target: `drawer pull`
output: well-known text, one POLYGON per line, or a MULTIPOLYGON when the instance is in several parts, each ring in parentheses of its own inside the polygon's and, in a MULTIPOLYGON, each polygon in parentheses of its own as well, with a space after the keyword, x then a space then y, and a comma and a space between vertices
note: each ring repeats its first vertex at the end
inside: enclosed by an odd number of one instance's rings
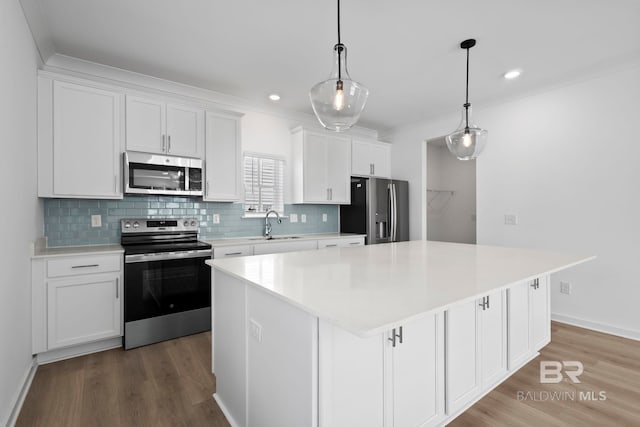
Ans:
POLYGON ((359 245, 362 243, 358 242, 351 242, 348 244, 353 245, 359 245))
POLYGON ((90 264, 88 265, 81 265, 73 266, 70 268, 74 269, 81 268, 86 268, 99 267, 99 264, 90 264))
POLYGON ((331 247, 336 247, 339 245, 335 244, 328 244, 325 246, 326 248, 331 247))
POLYGON ((225 256, 242 255, 242 252, 234 252, 230 253, 225 253, 225 256))

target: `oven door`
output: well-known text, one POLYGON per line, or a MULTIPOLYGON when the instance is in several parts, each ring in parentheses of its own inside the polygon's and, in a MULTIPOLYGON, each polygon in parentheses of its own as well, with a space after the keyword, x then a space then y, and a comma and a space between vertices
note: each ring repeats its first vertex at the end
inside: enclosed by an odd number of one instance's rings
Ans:
POLYGON ((211 259, 211 250, 192 251, 151 254, 126 255, 124 273, 125 277, 124 288, 125 322, 129 322, 209 307, 211 306, 211 269, 205 264, 206 260, 211 259))

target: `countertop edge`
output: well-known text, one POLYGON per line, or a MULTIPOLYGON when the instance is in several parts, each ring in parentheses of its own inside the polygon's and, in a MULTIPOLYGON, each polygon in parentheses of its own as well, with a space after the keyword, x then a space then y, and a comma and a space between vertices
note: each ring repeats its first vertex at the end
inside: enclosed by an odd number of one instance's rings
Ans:
POLYGON ((279 239, 273 239, 269 240, 258 236, 220 239, 201 239, 212 246, 212 248, 242 245, 257 245, 290 242, 314 240, 335 239, 358 237, 366 237, 366 234, 348 233, 321 233, 315 234, 297 234, 277 235, 273 237, 289 237, 294 236, 297 238, 279 239))

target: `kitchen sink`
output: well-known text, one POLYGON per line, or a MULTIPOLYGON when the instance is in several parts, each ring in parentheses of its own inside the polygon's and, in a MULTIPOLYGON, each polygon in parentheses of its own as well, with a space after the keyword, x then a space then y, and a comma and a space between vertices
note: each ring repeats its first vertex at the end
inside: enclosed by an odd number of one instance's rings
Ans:
POLYGON ((248 239, 251 240, 281 240, 298 239, 302 237, 298 236, 275 236, 277 237, 272 237, 268 239, 264 237, 252 238, 248 239))

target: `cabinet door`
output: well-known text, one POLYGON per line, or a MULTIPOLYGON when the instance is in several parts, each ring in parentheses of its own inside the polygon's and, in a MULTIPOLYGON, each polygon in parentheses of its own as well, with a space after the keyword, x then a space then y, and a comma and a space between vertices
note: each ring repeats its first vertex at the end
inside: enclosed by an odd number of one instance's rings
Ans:
POLYGON ((303 163, 304 185, 303 192, 304 202, 318 202, 327 203, 329 200, 329 187, 327 183, 327 137, 325 136, 305 132, 303 146, 303 163))
POLYGON ((334 204, 351 204, 350 193, 351 188, 350 181, 351 155, 351 143, 349 139, 336 137, 327 137, 326 174, 327 186, 329 189, 329 203, 334 204))
POLYGON ((370 144, 364 141, 354 140, 352 142, 352 154, 351 173, 354 175, 368 176, 372 175, 373 164, 370 152, 370 144))
POLYGON ((201 158, 203 154, 204 138, 205 133, 204 110, 184 105, 170 104, 166 104, 166 133, 167 137, 166 146, 166 153, 171 155, 201 158))
POLYGON ((530 299, 531 327, 531 332, 532 352, 538 351, 550 342, 550 318, 549 295, 549 276, 539 277, 536 287, 529 285, 530 299))
POLYGON ((47 282, 48 343, 47 348, 52 349, 121 335, 120 298, 121 293, 120 284, 120 275, 95 275, 79 276, 67 279, 53 279, 47 282))
POLYGON ((394 427, 435 425, 444 418, 444 329, 442 324, 443 318, 441 314, 427 316, 421 319, 403 325, 402 332, 403 342, 392 347, 391 342, 387 342, 387 348, 391 350, 392 372, 391 376, 392 396, 391 413, 394 427))
POLYGON ((481 389, 479 342, 480 332, 478 326, 479 317, 478 306, 478 301, 474 301, 458 304, 449 309, 445 314, 446 342, 446 410, 448 415, 452 415, 464 406, 480 393, 481 389))
POLYGON ((70 83, 55 81, 53 85, 53 194, 40 194, 46 196, 120 198, 121 194, 119 182, 120 170, 119 164, 120 136, 120 95, 114 92, 70 83))
POLYGON ((166 121, 166 112, 164 103, 161 101, 137 97, 128 95, 126 98, 126 146, 127 150, 138 151, 163 154, 166 150, 166 141, 165 137, 166 121))
POLYGON ((391 147, 386 144, 381 143, 371 144, 370 154, 371 158, 371 162, 373 165, 372 174, 373 176, 389 178, 391 177, 390 162, 391 147))
POLYGON ((501 290, 488 295, 488 302, 484 310, 480 307, 481 317, 480 325, 481 329, 481 373, 483 388, 485 389, 493 385, 503 378, 507 372, 507 366, 506 357, 507 353, 506 342, 506 307, 504 294, 501 290))
POLYGON ((531 353, 530 334, 529 296, 530 294, 528 282, 523 282, 515 285, 507 290, 508 300, 508 319, 507 323, 508 335, 508 365, 509 371, 517 368, 528 359, 531 353))
POLYGON ((319 427, 355 426, 380 427, 384 426, 384 364, 385 338, 382 334, 367 338, 358 337, 321 319, 318 326, 319 336, 318 359, 319 373, 318 378, 319 400, 319 427))
POLYGON ((305 240, 301 241, 294 241, 256 244, 254 247, 254 254, 256 255, 278 253, 292 252, 308 250, 314 250, 318 248, 316 240, 305 240))
POLYGON ((206 123, 205 172, 205 189, 204 200, 211 201, 240 201, 242 191, 241 176, 240 124, 238 117, 229 117, 207 113, 206 123))

